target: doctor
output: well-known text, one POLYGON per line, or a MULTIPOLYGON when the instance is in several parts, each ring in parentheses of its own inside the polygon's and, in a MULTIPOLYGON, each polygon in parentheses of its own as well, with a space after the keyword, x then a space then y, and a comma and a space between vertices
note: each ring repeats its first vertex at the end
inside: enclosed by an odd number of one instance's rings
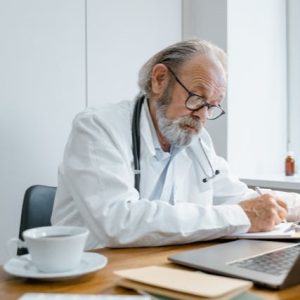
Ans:
POLYGON ((298 218, 289 214, 289 206, 295 206, 299 200, 296 194, 277 194, 273 192, 260 196, 232 175, 225 160, 216 155, 210 136, 204 127, 207 120, 214 120, 223 115, 222 102, 225 96, 227 74, 225 53, 217 47, 205 41, 189 40, 172 45, 153 56, 141 69, 139 75, 140 93, 135 101, 126 101, 115 104, 107 104, 98 109, 88 109, 76 116, 59 171, 58 186, 51 223, 59 225, 76 225, 89 227, 91 233, 88 240, 87 248, 108 247, 154 246, 184 243, 218 238, 228 234, 271 230, 277 224, 286 218, 298 218))

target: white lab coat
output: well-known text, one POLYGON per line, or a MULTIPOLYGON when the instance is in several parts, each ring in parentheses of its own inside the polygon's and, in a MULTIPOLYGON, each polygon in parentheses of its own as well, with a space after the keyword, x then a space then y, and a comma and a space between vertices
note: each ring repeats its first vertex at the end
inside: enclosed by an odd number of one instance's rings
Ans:
POLYGON ((252 190, 230 174, 227 163, 216 155, 209 134, 203 129, 201 133, 201 140, 214 169, 219 169, 221 173, 207 183, 202 182, 204 175, 198 159, 209 175, 210 171, 197 139, 175 157, 160 199, 150 199, 151 192, 159 175, 160 163, 156 156, 149 121, 146 116, 146 110, 142 109, 141 122, 141 179, 140 194, 134 187, 134 180, 131 129, 131 121, 134 101, 126 101, 115 104, 104 105, 100 110, 89 109, 77 115, 73 123, 72 131, 65 149, 64 158, 59 170, 58 184, 51 224, 87 226, 90 232, 86 248, 111 247, 154 246, 184 243, 213 239, 232 233, 243 233, 249 229, 250 223, 245 213, 237 203, 254 195, 252 190))

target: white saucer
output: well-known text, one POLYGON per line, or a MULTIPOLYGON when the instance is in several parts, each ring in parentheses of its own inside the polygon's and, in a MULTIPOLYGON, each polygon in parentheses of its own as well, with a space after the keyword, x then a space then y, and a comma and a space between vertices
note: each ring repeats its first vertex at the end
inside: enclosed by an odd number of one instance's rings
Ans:
POLYGON ((79 266, 72 270, 64 272, 54 273, 45 273, 40 271, 34 266, 32 262, 29 254, 14 258, 10 259, 4 266, 4 270, 10 274, 20 277, 40 279, 44 280, 65 279, 75 277, 94 272, 104 267, 107 263, 107 258, 104 256, 96 253, 84 252, 79 266))

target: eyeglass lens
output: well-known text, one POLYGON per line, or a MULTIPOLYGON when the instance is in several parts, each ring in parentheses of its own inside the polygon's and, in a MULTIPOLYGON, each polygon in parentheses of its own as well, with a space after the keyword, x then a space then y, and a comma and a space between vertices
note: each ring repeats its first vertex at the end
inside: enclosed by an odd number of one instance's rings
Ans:
POLYGON ((186 107, 191 110, 196 110, 201 109, 205 107, 207 107, 207 118, 212 120, 217 118, 223 114, 224 114, 224 111, 218 106, 213 105, 209 105, 205 100, 204 98, 199 97, 195 95, 190 95, 186 102, 186 107))

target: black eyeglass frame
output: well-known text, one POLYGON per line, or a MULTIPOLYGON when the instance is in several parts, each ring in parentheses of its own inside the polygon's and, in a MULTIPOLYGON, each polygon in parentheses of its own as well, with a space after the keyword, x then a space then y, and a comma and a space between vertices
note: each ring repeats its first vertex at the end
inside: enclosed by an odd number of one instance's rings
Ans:
POLYGON ((215 120, 217 119, 226 113, 222 107, 220 106, 222 105, 212 105, 206 102, 205 98, 194 93, 188 90, 185 85, 181 82, 174 72, 170 67, 166 66, 170 72, 174 77, 177 82, 188 94, 188 96, 185 102, 185 107, 189 110, 194 112, 195 111, 201 110, 202 108, 207 107, 208 111, 211 108, 215 107, 220 109, 221 112, 220 113, 217 117, 213 118, 208 118, 208 120, 215 120), (193 96, 195 96, 201 99, 203 99, 204 104, 199 107, 195 109, 190 108, 187 104, 189 99, 193 96))

